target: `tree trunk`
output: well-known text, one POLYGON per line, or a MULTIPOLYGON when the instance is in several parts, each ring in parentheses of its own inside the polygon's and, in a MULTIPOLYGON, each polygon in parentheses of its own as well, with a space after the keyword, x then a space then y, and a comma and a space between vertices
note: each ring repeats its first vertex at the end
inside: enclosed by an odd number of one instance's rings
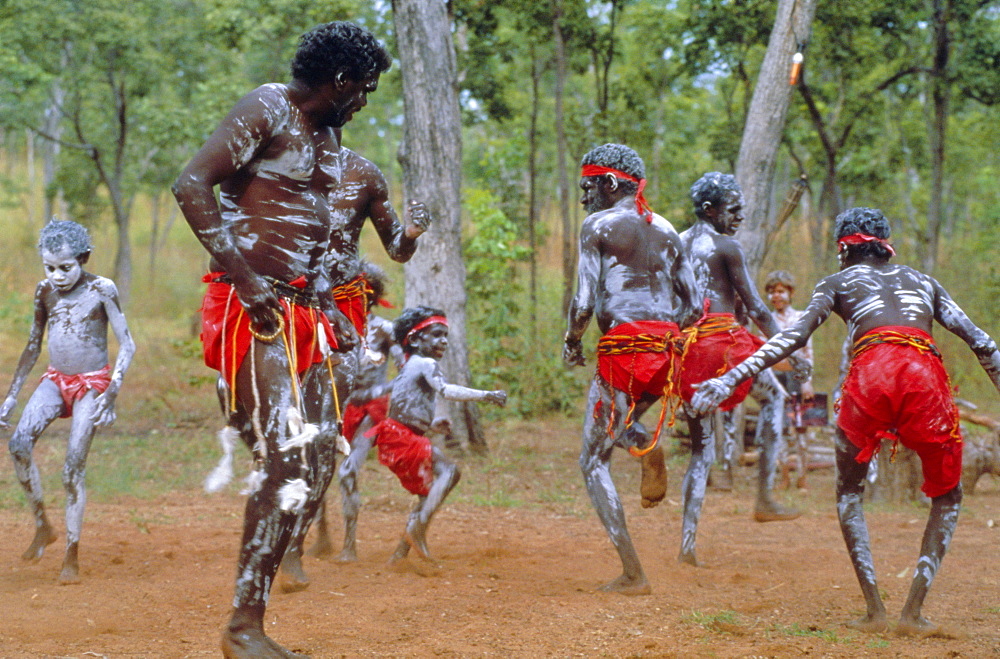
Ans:
POLYGON ((943 187, 946 133, 949 110, 950 86, 948 66, 951 45, 948 24, 951 3, 946 0, 935 0, 933 4, 933 16, 934 50, 932 55, 933 61, 929 76, 929 83, 931 88, 932 110, 929 139, 931 160, 931 196, 927 211, 927 227, 923 242, 921 261, 922 270, 928 274, 932 274, 936 263, 943 213, 943 187))
POLYGON ((746 219, 739 232, 738 237, 745 251, 751 273, 756 274, 766 253, 774 228, 771 224, 770 201, 770 189, 793 86, 789 82, 793 54, 807 42, 817 0, 779 0, 776 18, 751 102, 736 167, 736 175, 745 196, 746 219))
POLYGON ((533 343, 537 344, 538 335, 537 316, 537 290, 538 250, 537 237, 538 209, 537 190, 537 168, 538 146, 537 142, 538 126, 538 118, 540 110, 540 100, 539 89, 542 71, 542 67, 532 44, 532 101, 528 137, 528 185, 529 189, 528 210, 528 225, 530 256, 530 289, 529 293, 530 305, 531 336, 533 343))
MULTIPOLYGON (((398 156, 402 167, 405 198, 423 201, 432 215, 432 227, 421 238, 415 255, 405 266, 406 306, 423 304, 444 309, 449 319, 450 334, 449 349, 442 360, 442 368, 448 380, 461 385, 469 385, 469 374, 465 308, 466 300, 465 283, 466 273, 461 251, 461 119, 457 92, 455 51, 445 3, 422 0, 393 0, 393 12, 401 66, 405 113, 404 134, 398 156)), ((487 451, 474 403, 450 403, 449 408, 455 440, 477 452, 487 451)))
POLYGON ((553 38, 556 75, 554 88, 555 124, 557 140, 557 160, 560 210, 562 233, 563 296, 562 303, 562 313, 564 317, 568 314, 574 291, 575 281, 575 260, 576 250, 573 227, 570 211, 569 194, 569 180, 567 168, 567 139, 565 129, 564 102, 564 89, 566 77, 566 59, 565 46, 560 22, 562 18, 563 10, 562 0, 553 0, 553 38))

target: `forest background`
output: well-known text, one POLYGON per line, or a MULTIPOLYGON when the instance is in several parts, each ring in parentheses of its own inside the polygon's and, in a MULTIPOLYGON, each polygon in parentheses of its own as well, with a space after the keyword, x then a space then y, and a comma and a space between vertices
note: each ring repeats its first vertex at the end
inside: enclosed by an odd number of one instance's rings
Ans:
MULTIPOLYGON (((687 189, 706 170, 734 171, 747 112, 778 4, 768 0, 505 0, 455 0, 449 4, 462 115, 462 225, 470 369, 475 386, 508 389, 512 400, 504 415, 578 414, 590 369, 565 370, 560 358, 566 300, 574 285, 575 232, 584 216, 575 187, 579 157, 597 143, 628 143, 646 160, 650 205, 682 231, 694 220, 687 189), (562 134, 568 163, 558 156, 562 134)), ((196 321, 207 257, 180 216, 168 189, 178 172, 237 99, 259 83, 288 80, 287 64, 302 32, 323 21, 349 19, 367 26, 397 54, 390 2, 286 0, 1 0, 0 10, 0 208, 6 241, 0 264, 0 370, 11 374, 30 327, 33 289, 42 275, 35 246, 40 228, 51 214, 90 226, 97 247, 88 269, 117 280, 140 349, 119 404, 119 416, 143 426, 214 425, 213 376, 201 363, 196 321)), ((755 274, 760 284, 769 269, 789 269, 800 283, 794 302, 801 309, 814 282, 836 269, 831 218, 856 204, 881 208, 892 222, 898 261, 931 271, 985 331, 1000 337, 1000 272, 996 258, 1000 224, 1000 3, 980 0, 818 1, 810 35, 801 37, 805 71, 793 94, 773 182, 771 215, 803 174, 809 185, 791 217, 773 232, 755 274)), ((396 157, 404 123, 400 67, 395 65, 345 132, 344 144, 379 165, 389 180, 397 209, 402 209, 402 175, 396 157)), ((958 394, 996 415, 1000 408, 996 393, 965 345, 943 332, 937 332, 958 394)), ((818 390, 835 386, 845 327, 834 319, 816 335, 818 390)), ((372 231, 364 232, 363 252, 391 273, 390 300, 403 304, 403 269, 388 260, 372 231)))

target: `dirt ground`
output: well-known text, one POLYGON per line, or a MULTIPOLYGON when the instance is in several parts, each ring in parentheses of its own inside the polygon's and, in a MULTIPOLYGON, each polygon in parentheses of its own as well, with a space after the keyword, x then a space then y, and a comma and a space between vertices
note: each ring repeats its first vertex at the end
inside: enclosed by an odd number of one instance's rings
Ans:
MULTIPOLYGON (((634 599, 594 590, 620 573, 620 563, 579 485, 570 494, 578 506, 495 506, 463 501, 446 504, 430 528, 429 543, 436 562, 413 561, 400 571, 386 568, 411 501, 399 491, 366 497, 359 526, 359 562, 350 564, 306 558, 311 587, 302 593, 273 592, 266 618, 268 633, 287 647, 316 657, 361 656, 533 657, 538 656, 761 657, 825 656, 979 657, 1000 654, 1000 588, 996 568, 1000 512, 1000 488, 987 477, 975 496, 969 496, 954 541, 925 607, 925 615, 949 629, 945 635, 919 640, 860 635, 841 624, 863 612, 863 603, 843 545, 833 507, 831 470, 812 473, 810 493, 794 493, 808 512, 792 523, 753 523, 749 468, 734 492, 710 492, 700 528, 697 553, 704 566, 696 569, 676 562, 680 527, 679 487, 683 462, 672 461, 669 500, 649 511, 639 507, 634 463, 618 456, 615 467, 631 530, 654 592, 634 599)), ((217 657, 219 634, 229 612, 244 500, 234 492, 209 496, 190 490, 157 501, 127 500, 89 505, 81 552, 82 584, 57 586, 62 539, 35 565, 25 565, 18 558, 30 539, 31 526, 26 509, 0 510, 0 657, 217 657)), ((916 507, 892 510, 875 507, 869 514, 876 562, 890 615, 898 615, 912 572, 927 510, 916 507)), ((363 478, 383 478, 383 468, 370 459, 363 478)), ((558 462, 574 460, 575 446, 563 447, 558 462)), ((61 513, 55 508, 51 516, 61 529, 61 513)))

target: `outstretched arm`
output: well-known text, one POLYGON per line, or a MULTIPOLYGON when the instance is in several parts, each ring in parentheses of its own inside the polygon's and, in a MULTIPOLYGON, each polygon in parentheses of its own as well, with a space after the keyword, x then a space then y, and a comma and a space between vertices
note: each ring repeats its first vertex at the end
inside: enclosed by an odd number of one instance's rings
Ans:
POLYGON ((701 415, 706 414, 731 395, 736 386, 790 355, 805 344, 810 336, 829 316, 833 308, 834 296, 830 284, 825 280, 817 286, 809 305, 799 320, 789 328, 773 336, 759 349, 740 364, 720 377, 706 381, 700 385, 692 401, 695 412, 701 415))
POLYGON ((488 391, 475 389, 449 383, 445 380, 437 363, 432 361, 432 371, 425 376, 434 390, 440 395, 449 400, 461 401, 490 402, 502 407, 506 404, 507 396, 506 392, 502 390, 488 391))
POLYGON ((935 292, 935 319, 943 326, 966 342, 972 350, 996 388, 1000 391, 1000 352, 995 341, 984 331, 980 329, 952 299, 945 289, 936 280, 933 281, 935 292))
POLYGON ((572 301, 568 315, 568 326, 564 337, 563 360, 567 366, 585 365, 581 341, 595 309, 597 287, 600 270, 600 256, 598 239, 592 225, 585 220, 581 231, 579 251, 577 292, 572 301))
POLYGON ((44 295, 43 290, 46 285, 45 280, 36 287, 34 302, 34 318, 27 344, 22 353, 17 366, 6 398, 0 407, 0 427, 7 427, 10 418, 16 405, 16 400, 23 385, 39 357, 48 314, 44 301, 44 295))
POLYGON ((115 402, 121 387, 124 375, 131 363, 136 348, 120 306, 117 289, 114 283, 109 280, 101 283, 101 293, 103 305, 110 325, 115 335, 119 345, 115 365, 111 375, 111 382, 107 390, 98 397, 91 419, 98 426, 109 425, 116 420, 115 402))

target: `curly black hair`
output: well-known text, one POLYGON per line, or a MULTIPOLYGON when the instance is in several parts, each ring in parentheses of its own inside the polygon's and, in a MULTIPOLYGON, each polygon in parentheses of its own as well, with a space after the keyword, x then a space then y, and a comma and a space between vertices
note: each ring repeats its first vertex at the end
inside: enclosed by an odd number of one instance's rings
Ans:
POLYGON ((46 251, 55 254, 67 246, 80 264, 85 264, 89 258, 92 250, 92 245, 88 230, 77 222, 59 220, 52 218, 45 226, 40 233, 38 248, 39 252, 46 251))
MULTIPOLYGON (((595 147, 585 154, 581 160, 581 167, 588 165, 596 165, 615 169, 641 180, 645 178, 645 167, 643 161, 636 151, 625 145, 612 143, 608 143, 603 145, 595 147)), ((638 183, 624 179, 618 179, 621 190, 627 194, 635 194, 638 190, 638 183)))
POLYGON ((384 45, 368 30, 350 22, 336 21, 319 25, 302 35, 298 49, 291 63, 291 73, 293 78, 302 80, 311 85, 326 82, 342 70, 352 80, 358 82, 382 73, 391 67, 391 58, 384 45))
POLYGON ((379 266, 373 263, 361 259, 360 268, 372 291, 371 295, 368 302, 369 310, 377 304, 379 300, 384 298, 386 285, 388 278, 384 270, 379 266))
POLYGON ((696 215, 700 217, 704 215, 703 203, 707 201, 715 208, 724 203, 727 195, 733 192, 742 192, 739 184, 733 175, 716 172, 710 172, 705 174, 692 185, 689 192, 696 215))
MULTIPOLYGON (((855 207, 842 212, 836 217, 834 233, 835 239, 839 241, 843 237, 858 233, 869 235, 886 241, 891 236, 891 228, 888 221, 879 209, 863 207, 855 207)), ((870 242, 846 246, 851 256, 856 258, 873 257, 887 259, 892 256, 892 252, 883 244, 876 242, 870 242)))
POLYGON ((438 316, 445 317, 445 312, 439 309, 421 305, 404 309, 394 322, 393 332, 395 341, 401 346, 407 354, 412 354, 416 349, 409 345, 407 338, 412 329, 420 323, 434 316, 438 316))

